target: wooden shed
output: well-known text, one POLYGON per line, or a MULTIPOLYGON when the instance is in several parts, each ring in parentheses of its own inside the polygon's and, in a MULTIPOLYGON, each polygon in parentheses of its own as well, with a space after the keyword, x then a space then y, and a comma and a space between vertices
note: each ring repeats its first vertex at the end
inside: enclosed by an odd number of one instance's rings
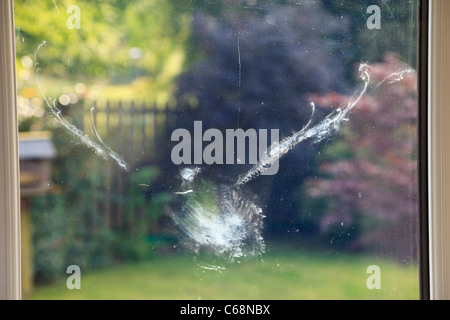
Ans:
POLYGON ((33 287, 33 264, 32 241, 32 227, 31 214, 29 206, 30 197, 44 194, 51 189, 50 159, 55 158, 57 153, 52 141, 51 133, 47 132, 28 132, 19 134, 20 181, 21 201, 21 222, 22 230, 21 234, 22 250, 22 272, 23 296, 25 299, 30 297, 33 287))

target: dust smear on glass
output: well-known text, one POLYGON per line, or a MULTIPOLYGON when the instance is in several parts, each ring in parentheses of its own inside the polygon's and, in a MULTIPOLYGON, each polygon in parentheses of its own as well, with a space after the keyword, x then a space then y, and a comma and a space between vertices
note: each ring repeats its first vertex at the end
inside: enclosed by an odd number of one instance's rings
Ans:
MULTIPOLYGON (((209 270, 222 271, 225 267, 217 265, 217 258, 223 263, 240 262, 240 258, 259 257, 265 252, 265 243, 262 236, 264 216, 262 208, 257 205, 254 196, 249 193, 245 186, 249 182, 255 179, 300 143, 310 140, 316 143, 329 138, 338 131, 342 123, 349 120, 349 115, 352 109, 356 107, 370 86, 376 87, 402 81, 405 74, 415 72, 411 69, 403 69, 390 75, 376 85, 370 83, 370 66, 362 63, 359 68, 359 76, 363 84, 360 92, 355 95, 346 106, 338 108, 323 119, 318 121, 314 121, 315 105, 311 103, 312 114, 307 124, 300 130, 278 143, 273 143, 252 168, 237 178, 235 182, 230 184, 212 185, 205 192, 205 183, 199 176, 201 167, 185 168, 180 171, 181 186, 180 191, 174 193, 180 198, 181 206, 171 212, 172 219, 182 232, 184 245, 195 253, 197 257, 204 253, 214 258, 214 264, 198 263, 199 267, 209 270)), ((129 165, 100 138, 92 118, 93 131, 98 143, 94 141, 83 132, 67 121, 62 115, 61 111, 56 105, 56 101, 46 96, 40 84, 37 57, 38 51, 47 44, 44 40, 38 47, 34 54, 36 70, 36 79, 41 94, 51 114, 58 122, 64 128, 81 142, 106 160, 113 160, 124 170, 129 171, 129 165)), ((91 108, 91 116, 93 119, 94 108, 91 108)))
POLYGON ((219 185, 209 185, 207 192, 208 196, 205 196, 205 183, 199 175, 201 171, 201 167, 185 168, 180 171, 181 187, 177 194, 181 199, 181 204, 179 208, 171 213, 174 221, 184 235, 183 244, 199 257, 203 252, 215 262, 220 261, 223 266, 211 265, 199 265, 204 269, 220 271, 224 269, 223 264, 240 262, 240 258, 261 257, 265 250, 265 244, 262 236, 264 215, 263 210, 255 202, 253 195, 249 194, 245 186, 249 182, 255 179, 277 161, 300 143, 310 140, 316 143, 330 137, 338 131, 342 123, 349 120, 350 113, 357 105, 371 86, 375 87, 383 85, 388 85, 402 80, 404 74, 415 72, 410 69, 404 69, 392 74, 377 84, 372 84, 369 64, 361 64, 359 68, 359 77, 363 84, 361 88, 346 105, 336 109, 324 118, 318 121, 313 121, 315 106, 311 102, 312 114, 309 121, 302 129, 283 140, 278 144, 273 143, 269 149, 261 158, 258 163, 245 173, 237 178, 235 183, 219 185))

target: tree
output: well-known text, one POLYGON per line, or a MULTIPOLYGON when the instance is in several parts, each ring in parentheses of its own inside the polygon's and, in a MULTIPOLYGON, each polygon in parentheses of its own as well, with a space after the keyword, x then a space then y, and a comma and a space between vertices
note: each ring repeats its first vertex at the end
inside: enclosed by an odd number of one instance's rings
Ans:
MULTIPOLYGON (((322 158, 320 166, 320 177, 307 181, 307 190, 310 197, 328 200, 328 210, 320 221, 322 231, 352 225, 359 228, 359 235, 350 245, 375 249, 384 253, 392 254, 401 260, 408 261, 412 258, 417 258, 418 209, 417 146, 417 76, 393 54, 387 54, 383 62, 371 66, 371 76, 373 85, 354 110, 342 136, 344 157, 332 159, 322 158)), ((348 97, 332 94, 314 98, 319 105, 326 106, 349 100, 348 97)), ((336 154, 334 150, 325 150, 325 155, 336 154)))
MULTIPOLYGON (((42 1, 16 0, 15 6, 16 41, 19 81, 19 95, 36 87, 34 72, 39 67, 41 82, 46 81, 46 94, 57 98, 65 87, 72 86, 79 82, 85 83, 87 87, 99 86, 103 91, 102 98, 113 99, 152 99, 169 100, 174 77, 183 69, 185 62, 185 53, 189 36, 190 6, 184 5, 184 1, 139 0, 127 1, 112 0, 98 1, 77 0, 72 4, 79 8, 80 28, 69 28, 68 24, 71 20, 70 6, 64 1, 42 1)), ((38 90, 34 90, 35 96, 39 97, 38 90)), ((99 98, 93 94, 93 99, 99 98)))

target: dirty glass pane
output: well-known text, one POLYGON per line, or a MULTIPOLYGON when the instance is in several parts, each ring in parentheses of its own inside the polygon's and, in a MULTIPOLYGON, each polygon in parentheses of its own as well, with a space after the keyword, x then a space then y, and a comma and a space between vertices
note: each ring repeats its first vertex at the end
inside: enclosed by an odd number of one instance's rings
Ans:
POLYGON ((23 273, 24 299, 419 299, 417 143, 417 1, 304 0, 290 1, 236 0, 195 1, 135 0, 86 1, 44 0, 15 0, 15 11, 21 166, 23 273))

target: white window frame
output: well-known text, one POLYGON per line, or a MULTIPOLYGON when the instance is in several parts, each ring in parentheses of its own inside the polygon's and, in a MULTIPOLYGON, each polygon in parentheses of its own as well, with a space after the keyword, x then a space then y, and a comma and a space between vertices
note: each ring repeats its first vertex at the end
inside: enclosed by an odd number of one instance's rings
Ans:
POLYGON ((18 145, 18 132, 15 58, 13 0, 1 0, 0 5, 0 129, 0 299, 21 299, 21 271, 20 248, 20 191, 18 145))
POLYGON ((446 0, 430 0, 429 21, 429 43, 428 74, 428 188, 429 214, 428 220, 429 228, 429 266, 430 298, 436 300, 450 300, 450 294, 450 169, 450 116, 450 1, 446 0))
MULTIPOLYGON (((428 224, 427 229, 429 236, 424 240, 428 249, 425 268, 427 278, 422 278, 422 283, 427 286, 425 291, 429 293, 429 298, 435 300, 450 300, 450 166, 450 132, 450 57, 450 4, 450 0, 429 0, 428 39, 428 85, 427 94, 428 110, 427 119, 428 135, 427 164, 428 184, 427 188, 428 224)), ((20 222, 20 195, 18 145, 16 82, 15 61, 14 30, 13 0, 0 0, 0 7, 0 203, 0 299, 21 299, 20 222)))

